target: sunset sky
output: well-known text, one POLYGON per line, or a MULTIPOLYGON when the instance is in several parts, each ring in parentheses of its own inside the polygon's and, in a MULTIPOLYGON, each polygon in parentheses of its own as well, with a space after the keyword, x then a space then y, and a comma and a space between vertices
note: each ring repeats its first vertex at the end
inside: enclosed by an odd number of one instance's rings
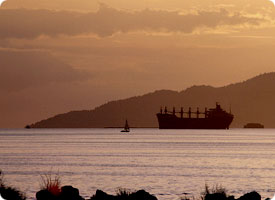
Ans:
POLYGON ((0 127, 4 128, 23 127, 27 124, 59 114, 73 110, 91 109, 109 101, 143 94, 161 89, 182 90, 193 85, 202 85, 222 86, 232 83, 242 81, 262 73, 275 71, 275 6, 270 0, 142 0, 135 1, 123 0, 6 0, 0 8, 0 89, 1 93, 0 104, 0 110, 1 114, 0 127))

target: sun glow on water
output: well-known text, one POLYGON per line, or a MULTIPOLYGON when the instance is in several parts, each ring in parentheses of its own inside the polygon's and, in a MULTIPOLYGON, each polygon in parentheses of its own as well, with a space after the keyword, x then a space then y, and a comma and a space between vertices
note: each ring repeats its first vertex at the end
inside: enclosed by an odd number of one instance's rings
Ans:
MULTIPOLYGON (((2 3, 6 0, 0 0, 0 5, 1 7, 2 3)), ((1 197, 0 196, 0 198, 1 198, 1 197)))
POLYGON ((0 193, 0 200, 5 200, 4 197, 3 199, 0 193))

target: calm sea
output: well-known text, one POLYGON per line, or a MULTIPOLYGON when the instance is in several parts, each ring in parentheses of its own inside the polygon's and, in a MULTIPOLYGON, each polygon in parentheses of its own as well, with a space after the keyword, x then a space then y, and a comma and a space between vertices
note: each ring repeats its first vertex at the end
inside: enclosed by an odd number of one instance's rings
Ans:
POLYGON ((58 173, 63 185, 72 185, 80 190, 80 194, 86 198, 91 197, 98 188, 113 195, 120 187, 132 190, 144 189, 152 194, 156 195, 159 200, 178 200, 186 193, 199 197, 206 183, 210 186, 221 185, 227 189, 228 193, 237 197, 247 192, 255 190, 261 194, 263 199, 274 196, 275 190, 275 129, 241 129, 219 130, 170 130, 148 129, 132 129, 130 133, 120 133, 119 129, 12 129, 7 130, 3 129, 0 132, 0 168, 3 172, 6 184, 14 186, 26 193, 29 199, 34 199, 35 193, 39 190, 41 182, 41 175, 52 174, 52 178, 58 173))

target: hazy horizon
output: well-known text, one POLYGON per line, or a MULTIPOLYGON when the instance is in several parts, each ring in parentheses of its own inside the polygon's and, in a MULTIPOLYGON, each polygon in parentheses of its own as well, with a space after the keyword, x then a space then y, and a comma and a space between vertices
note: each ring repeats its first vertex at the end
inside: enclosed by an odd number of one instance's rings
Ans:
POLYGON ((263 73, 275 71, 275 33, 275 6, 270 0, 233 0, 229 2, 224 0, 200 0, 186 1, 174 0, 169 2, 162 0, 129 2, 125 0, 118 0, 114 2, 110 0, 95 1, 85 0, 57 0, 53 1, 39 0, 5 0, 0 8, 0 86, 2 94, 0 101, 1 118, 0 123, 0 128, 18 128, 30 123, 72 110, 91 109, 109 101, 140 95, 157 90, 165 89, 181 91, 193 85, 208 85, 219 87, 243 81, 263 73))

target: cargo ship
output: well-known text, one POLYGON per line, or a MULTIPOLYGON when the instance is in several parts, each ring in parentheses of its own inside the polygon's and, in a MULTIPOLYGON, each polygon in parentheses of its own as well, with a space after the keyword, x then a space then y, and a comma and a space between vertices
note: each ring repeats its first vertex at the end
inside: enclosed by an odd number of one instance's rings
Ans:
POLYGON ((206 107, 204 112, 200 112, 198 107, 196 112, 192 112, 192 111, 190 107, 186 112, 182 107, 181 110, 177 112, 175 108, 175 106, 172 111, 168 111, 166 106, 163 111, 162 107, 159 113, 157 113, 157 116, 159 125, 159 129, 229 129, 230 124, 233 120, 234 116, 231 112, 229 113, 222 109, 218 102, 217 104, 216 102, 216 108, 212 108, 208 110, 206 107))

